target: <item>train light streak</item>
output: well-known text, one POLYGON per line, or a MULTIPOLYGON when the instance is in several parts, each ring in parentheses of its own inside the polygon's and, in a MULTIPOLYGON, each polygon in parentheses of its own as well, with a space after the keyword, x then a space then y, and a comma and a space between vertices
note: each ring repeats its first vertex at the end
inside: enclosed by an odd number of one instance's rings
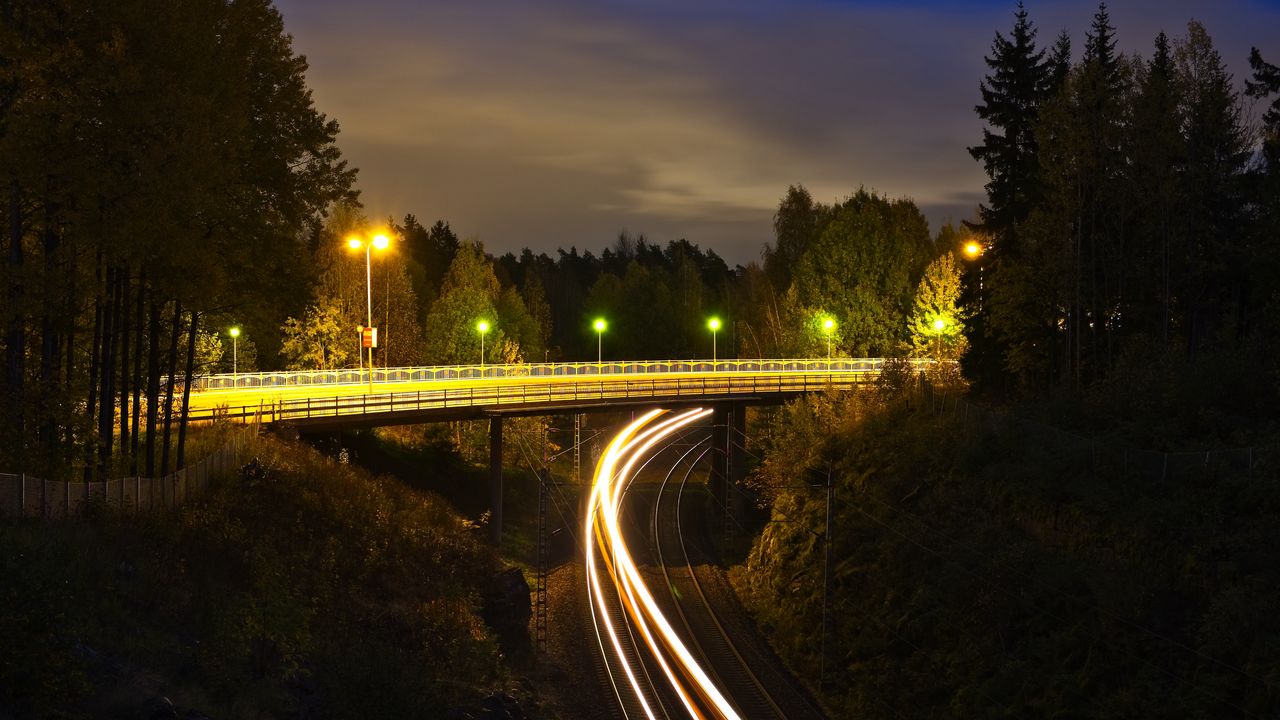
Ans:
MULTIPOLYGON (((645 669, 633 667, 626 657, 620 632, 609 614, 609 604, 604 588, 606 582, 612 582, 620 605, 665 677, 672 691, 691 717, 738 719, 739 715, 689 650, 662 612, 641 576, 623 537, 620 525, 621 497, 641 459, 657 445, 679 429, 708 416, 711 410, 695 409, 649 425, 666 411, 656 410, 645 414, 629 425, 614 438, 599 461, 589 498, 585 526, 588 593, 593 602, 592 613, 598 629, 603 626, 616 660, 646 716, 654 719, 657 715, 641 684, 639 674, 645 669)), ((606 644, 602 638, 599 643, 603 651, 606 644)))

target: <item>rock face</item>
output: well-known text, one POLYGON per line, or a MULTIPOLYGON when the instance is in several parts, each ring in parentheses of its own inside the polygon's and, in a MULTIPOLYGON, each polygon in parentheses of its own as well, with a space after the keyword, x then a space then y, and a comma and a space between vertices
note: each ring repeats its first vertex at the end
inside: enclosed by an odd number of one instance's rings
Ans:
POLYGON ((528 624, 532 611, 529 586, 520 568, 513 567, 502 571, 493 577, 483 595, 483 615, 487 623, 500 637, 504 643, 515 641, 527 642, 528 624))
POLYGON ((446 716, 450 720, 528 720, 528 715, 516 699, 507 694, 499 692, 486 697, 480 702, 478 707, 458 708, 451 709, 446 716))

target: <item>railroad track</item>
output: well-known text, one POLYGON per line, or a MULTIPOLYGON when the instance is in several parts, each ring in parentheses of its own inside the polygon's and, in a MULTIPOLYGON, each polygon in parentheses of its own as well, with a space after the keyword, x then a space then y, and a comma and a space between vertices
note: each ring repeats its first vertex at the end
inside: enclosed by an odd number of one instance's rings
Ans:
POLYGON ((705 667, 713 674, 741 718, 822 719, 824 715, 807 694, 764 646, 762 640, 747 628, 751 627, 733 597, 706 536, 705 509, 711 502, 705 484, 689 482, 706 451, 704 447, 691 462, 696 445, 673 464, 660 486, 652 512, 652 542, 669 600, 705 667))
POLYGON ((705 427, 688 431, 688 425, 707 416, 708 412, 691 411, 653 423, 663 413, 655 411, 637 420, 615 438, 597 470, 584 529, 587 533, 587 592, 601 657, 600 673, 615 700, 618 718, 793 718, 799 720, 825 717, 805 691, 798 685, 754 631, 707 548, 705 524, 692 520, 709 500, 704 485, 689 481, 706 452, 705 427), (631 484, 637 474, 659 456, 673 457, 661 483, 631 484), (695 434, 701 439, 678 450, 668 438, 682 429, 686 437, 695 434), (665 452, 656 446, 666 439, 665 452))

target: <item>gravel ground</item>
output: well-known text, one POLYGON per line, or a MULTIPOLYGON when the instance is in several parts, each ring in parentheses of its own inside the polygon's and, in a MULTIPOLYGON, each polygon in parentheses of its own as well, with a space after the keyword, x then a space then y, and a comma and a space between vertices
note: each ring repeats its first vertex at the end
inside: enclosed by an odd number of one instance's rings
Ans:
MULTIPOLYGON (((548 575, 548 627, 546 653, 539 657, 535 674, 541 717, 565 720, 583 720, 616 717, 615 702, 606 693, 606 679, 598 657, 598 646, 586 605, 584 567, 574 560, 555 569, 548 575)), ((532 637, 534 628, 532 619, 529 631, 532 637)))

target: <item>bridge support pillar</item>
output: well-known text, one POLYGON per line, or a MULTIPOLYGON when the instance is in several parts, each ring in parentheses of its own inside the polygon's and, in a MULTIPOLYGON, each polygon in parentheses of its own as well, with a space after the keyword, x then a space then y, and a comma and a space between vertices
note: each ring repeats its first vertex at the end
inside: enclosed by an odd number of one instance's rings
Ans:
POLYGON ((742 525, 744 518, 744 501, 743 482, 745 478, 746 405, 739 403, 733 405, 730 412, 727 442, 728 448, 726 476, 727 480, 727 527, 731 532, 742 525))
POLYGON ((731 511, 733 490, 732 490, 729 442, 731 430, 730 405, 715 405, 712 416, 712 442, 710 482, 710 489, 718 509, 727 520, 731 511))
POLYGON ((502 443, 502 418, 498 416, 490 417, 489 439, 490 461, 490 510, 489 533, 491 543, 495 546, 500 546, 501 542, 503 514, 503 486, 502 463, 503 450, 502 443))

